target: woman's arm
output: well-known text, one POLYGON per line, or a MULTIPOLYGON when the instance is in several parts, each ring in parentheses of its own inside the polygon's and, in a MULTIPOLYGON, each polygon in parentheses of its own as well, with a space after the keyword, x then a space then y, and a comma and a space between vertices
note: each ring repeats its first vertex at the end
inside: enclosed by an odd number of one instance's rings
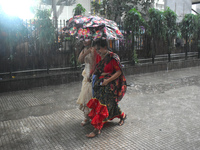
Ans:
POLYGON ((113 74, 110 78, 106 79, 105 78, 102 84, 102 86, 104 86, 111 82, 112 81, 118 78, 122 73, 122 72, 123 71, 119 70, 113 74))
POLYGON ((84 59, 83 56, 84 52, 82 51, 84 51, 83 49, 79 55, 78 60, 82 65, 84 63, 84 59))
POLYGON ((83 64, 84 62, 84 58, 91 52, 91 48, 89 48, 89 49, 85 51, 85 49, 83 49, 79 55, 78 60, 79 62, 83 64))

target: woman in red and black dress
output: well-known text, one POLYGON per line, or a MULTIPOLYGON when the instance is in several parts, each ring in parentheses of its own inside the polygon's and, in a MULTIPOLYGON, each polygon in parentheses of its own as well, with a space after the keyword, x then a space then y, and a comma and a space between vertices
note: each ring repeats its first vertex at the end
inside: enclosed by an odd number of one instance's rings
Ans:
POLYGON ((91 112, 87 115, 92 119, 91 124, 95 127, 94 131, 89 134, 85 135, 88 137, 94 137, 98 134, 100 134, 100 130, 101 130, 105 122, 106 122, 115 118, 120 118, 120 120, 119 125, 123 125, 124 121, 126 117, 125 113, 122 112, 117 103, 121 100, 124 95, 126 91, 127 86, 126 85, 126 80, 122 72, 122 69, 118 55, 112 52, 108 51, 107 46, 107 41, 105 40, 100 40, 96 42, 96 49, 98 53, 96 60, 97 65, 94 74, 95 76, 93 89, 94 93, 94 98, 91 99, 87 104, 88 107, 91 108, 91 112))

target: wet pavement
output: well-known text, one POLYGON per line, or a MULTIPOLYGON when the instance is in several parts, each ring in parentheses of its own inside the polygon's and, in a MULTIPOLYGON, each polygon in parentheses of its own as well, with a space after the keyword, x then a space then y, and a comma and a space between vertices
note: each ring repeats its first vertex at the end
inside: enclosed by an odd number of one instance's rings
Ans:
POLYGON ((128 84, 128 89, 126 94, 120 103, 120 108, 129 116, 123 126, 117 126, 119 120, 115 119, 105 125, 100 136, 90 139, 84 136, 94 128, 89 124, 83 127, 80 124, 83 118, 83 114, 78 108, 76 101, 81 88, 81 82, 76 82, 54 86, 35 88, 28 90, 4 93, 0 93, 0 150, 7 150, 72 150, 70 149, 84 150, 111 149, 116 150, 120 149, 141 150, 200 150, 200 86, 200 67, 191 67, 182 69, 126 76, 128 84))

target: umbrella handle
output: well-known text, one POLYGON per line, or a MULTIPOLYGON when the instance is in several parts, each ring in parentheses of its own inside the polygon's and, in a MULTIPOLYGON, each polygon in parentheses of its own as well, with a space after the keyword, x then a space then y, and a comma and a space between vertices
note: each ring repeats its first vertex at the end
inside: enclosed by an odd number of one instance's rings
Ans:
POLYGON ((92 40, 91 45, 92 48, 94 45, 94 40, 92 40))

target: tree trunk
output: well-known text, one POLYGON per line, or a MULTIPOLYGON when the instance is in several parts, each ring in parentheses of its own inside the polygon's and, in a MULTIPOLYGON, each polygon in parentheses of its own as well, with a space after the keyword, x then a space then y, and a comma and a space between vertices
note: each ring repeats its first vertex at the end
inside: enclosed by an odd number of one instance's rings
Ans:
POLYGON ((187 60, 188 47, 188 37, 186 35, 186 43, 185 56, 185 60, 187 60))
POLYGON ((152 56, 152 63, 154 64, 155 57, 156 47, 156 40, 155 42, 156 38, 153 38, 153 43, 152 56))
POLYGON ((52 6, 53 16, 53 20, 54 26, 56 29, 56 45, 57 47, 56 48, 60 47, 58 45, 58 19, 56 5, 58 1, 59 0, 52 0, 52 6))
POLYGON ((200 40, 198 40, 198 58, 200 58, 200 40))
POLYGON ((50 67, 49 62, 49 47, 48 45, 46 51, 45 49, 46 56, 46 60, 47 70, 47 74, 49 74, 49 65, 50 67))
POLYGON ((75 71, 77 69, 77 65, 76 56, 75 48, 73 46, 74 55, 74 59, 75 71))
POLYGON ((168 37, 168 62, 171 62, 171 56, 170 53, 171 55, 170 45, 170 41, 168 37))
POLYGON ((52 5, 53 17, 55 28, 59 27, 57 25, 57 15, 56 6, 57 0, 52 0, 52 5))
POLYGON ((13 49, 10 45, 10 59, 9 57, 10 61, 9 59, 10 67, 10 72, 9 75, 10 73, 10 78, 12 78, 13 64, 13 49))
POLYGON ((134 32, 132 30, 132 57, 131 61, 132 63, 130 64, 135 65, 134 54, 134 45, 135 47, 134 42, 134 32))

